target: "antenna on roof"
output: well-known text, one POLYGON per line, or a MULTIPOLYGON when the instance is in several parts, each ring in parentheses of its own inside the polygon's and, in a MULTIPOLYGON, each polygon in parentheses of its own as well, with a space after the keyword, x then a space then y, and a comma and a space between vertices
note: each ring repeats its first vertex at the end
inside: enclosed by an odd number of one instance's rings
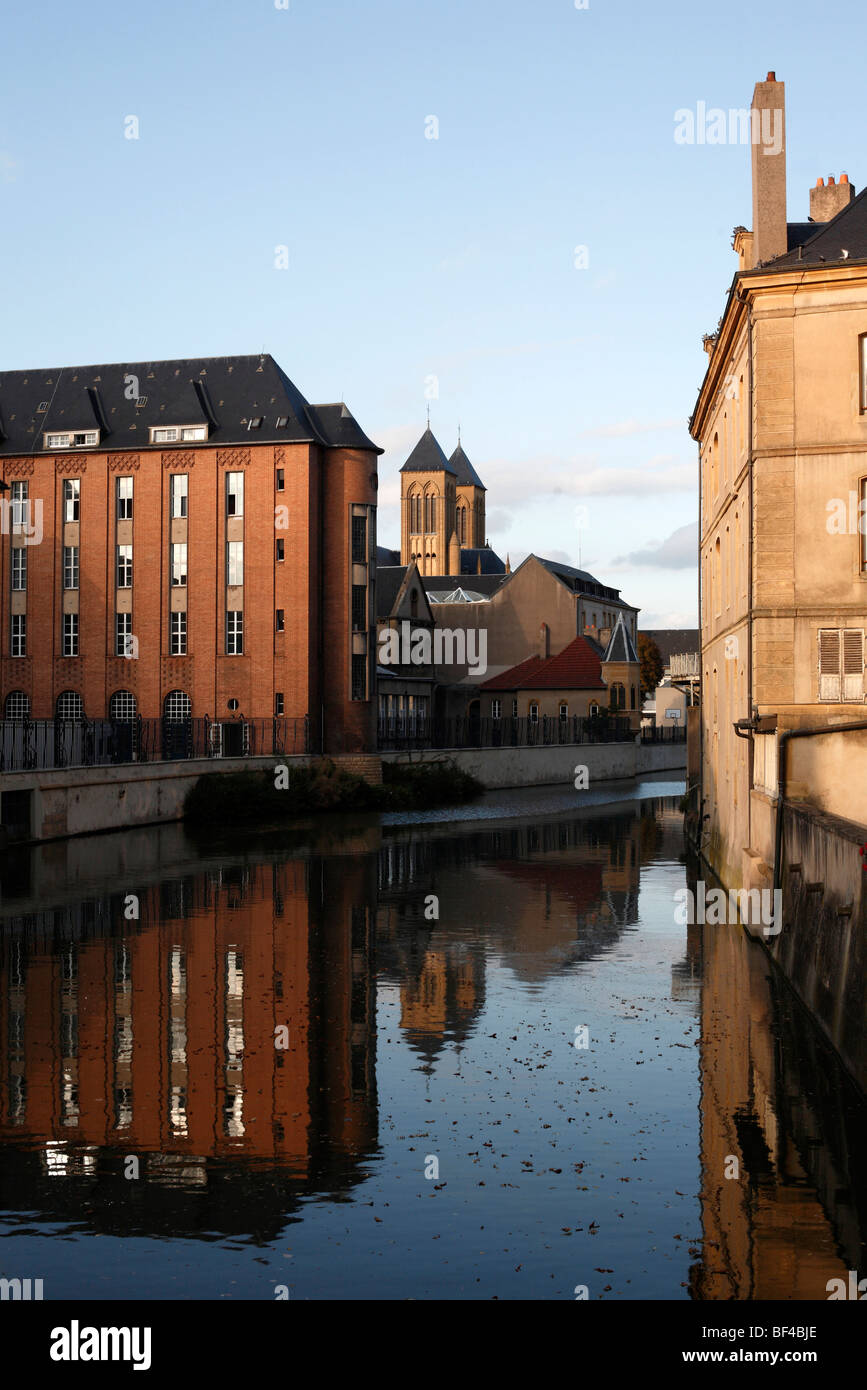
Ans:
POLYGON ((461 426, 459 421, 458 423, 458 444, 460 447, 461 441, 461 426))
POLYGON ((430 406, 428 402, 427 407, 427 424, 428 430, 430 425, 430 406))

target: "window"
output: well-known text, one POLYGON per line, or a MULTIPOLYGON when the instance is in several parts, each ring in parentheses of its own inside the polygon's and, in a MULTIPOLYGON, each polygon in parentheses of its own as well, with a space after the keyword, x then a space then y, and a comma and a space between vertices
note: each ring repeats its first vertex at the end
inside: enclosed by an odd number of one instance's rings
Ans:
POLYGON ((456 530, 458 545, 462 547, 466 546, 467 526, 467 511, 465 505, 458 505, 456 515, 456 530))
POLYGON ((531 723, 535 723, 538 722, 539 716, 539 704, 535 701, 531 701, 529 705, 529 718, 531 723))
POLYGON ((132 584, 132 545, 126 544, 116 546, 117 557, 116 566, 116 580, 117 588, 130 588, 132 584))
POLYGON ((172 690, 166 697, 164 703, 164 715, 167 720, 175 722, 183 721, 191 718, 191 701, 189 696, 181 690, 172 690))
POLYGON ((132 613, 115 613, 115 656, 126 657, 132 652, 132 613))
POLYGON ((243 611, 229 610, 226 615, 226 653, 230 655, 238 655, 243 654, 243 611))
POLYGON ((26 589, 27 563, 27 550, 25 546, 17 546, 11 549, 11 587, 13 591, 21 591, 26 589))
POLYGON ((512 718, 518 718, 518 699, 514 698, 512 702, 512 718))
POLYGON ((242 472, 231 472, 226 474, 226 516, 243 516, 244 476, 242 472))
POLYGON ((5 718, 9 720, 21 720, 30 718, 30 698, 24 691, 14 691, 7 695, 5 706, 5 718))
POLYGON ((281 492, 285 489, 285 475, 283 467, 276 469, 276 491, 281 492))
POLYGON ((818 632, 819 654, 819 701, 864 703, 864 632, 858 629, 825 629, 818 632))
POLYGON ((365 700, 367 696, 367 683, 366 674, 367 660, 366 656, 359 654, 353 654, 351 661, 351 700, 365 700))
POLYGON ((24 657, 26 653, 26 614, 12 614, 11 619, 11 657, 24 657))
POLYGON ((353 584, 351 596, 352 631, 365 631, 367 626, 366 612, 367 606, 367 593, 366 586, 353 584))
POLYGON ((56 715, 59 720, 80 720, 84 718, 83 700, 77 692, 68 690, 61 693, 56 704, 56 715))
POLYGON ((131 520, 133 513, 133 477, 118 477, 116 481, 116 514, 117 520, 131 520))
POLYGON ((351 520, 351 534, 352 562, 357 563, 364 563, 367 559, 366 543, 367 535, 367 520, 365 516, 353 516, 351 520))
POLYGON ((282 717, 284 714, 284 696, 282 692, 275 692, 275 717, 282 717))
POLYGON ((28 481, 12 481, 11 488, 11 522, 13 530, 17 527, 22 528, 26 526, 29 512, 28 495, 28 481))
POLYGON ((170 490, 171 514, 172 518, 185 518, 188 513, 188 475, 171 475, 170 490))
POLYGON ((636 689, 633 684, 630 688, 631 694, 630 699, 631 701, 630 706, 633 711, 636 709, 636 689))
POLYGON ((80 479, 65 479, 63 485, 64 522, 74 522, 79 520, 80 486, 80 479))
POLYGON ((77 613, 63 613, 62 618, 62 653, 64 657, 76 657, 79 653, 79 622, 77 613))
POLYGON ((63 547, 63 589, 68 590, 77 590, 79 586, 79 547, 75 546, 63 547))
POLYGON ((227 586, 239 586, 243 584, 243 542, 237 541, 229 541, 227 545, 227 586))
POLYGON ((285 628, 285 614, 283 609, 277 609, 275 615, 275 631, 279 633, 284 632, 285 628))
POLYGON ((184 587, 187 583, 187 543, 172 543, 170 549, 171 587, 184 587))
POLYGON ((599 715, 599 705, 593 701, 589 706, 589 715, 592 719, 599 715))
POLYGON ((434 534, 436 530, 436 497, 432 494, 427 494, 424 499, 425 534, 434 534))
POLYGON ((285 544, 284 539, 278 538, 276 541, 276 559, 278 563, 284 561, 285 557, 285 544))
POLYGON ((613 709, 625 709, 625 688, 622 683, 616 682, 610 687, 609 698, 610 707, 613 709))
POLYGON ((861 408, 861 413, 867 413, 867 335, 862 335, 859 340, 860 354, 861 408))
POLYGON ((187 655, 187 612, 171 612, 170 617, 170 655, 187 655))
POLYGON ((92 447, 99 443, 99 431, 90 431, 47 433, 45 437, 45 447, 49 449, 77 447, 92 447))
POLYGON ((207 439, 207 426, 202 425, 194 426, 151 427, 151 443, 167 443, 203 441, 207 439))
POLYGON ((137 715, 137 703, 135 695, 128 691, 117 691, 111 697, 109 708, 109 718, 119 722, 133 722, 137 715))
POLYGON ((559 718, 561 722, 565 722, 568 718, 568 703, 561 701, 559 705, 559 718))
MULTIPOLYGON (((860 483, 859 529, 861 533, 861 550, 860 563, 862 572, 867 572, 867 478, 863 478, 860 483)), ((867 343, 867 337, 861 341, 867 343)))
POLYGON ((412 493, 409 498, 410 508, 410 532, 413 534, 420 534, 422 527, 422 499, 420 493, 412 493))
POLYGON ((491 705, 491 715, 492 719, 497 720, 501 719, 502 707, 501 699, 493 699, 491 705))

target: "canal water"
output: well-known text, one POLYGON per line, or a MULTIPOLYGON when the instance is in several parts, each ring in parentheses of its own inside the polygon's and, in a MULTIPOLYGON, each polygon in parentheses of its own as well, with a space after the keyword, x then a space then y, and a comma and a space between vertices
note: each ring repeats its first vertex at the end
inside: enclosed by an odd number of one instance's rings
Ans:
POLYGON ((695 882, 684 854, 679 783, 658 779, 581 793, 561 788, 488 795, 475 805, 430 816, 321 818, 306 825, 197 839, 177 825, 39 847, 5 863, 0 879, 0 1278, 42 1278, 45 1299, 362 1299, 825 1300, 827 1281, 865 1267, 865 1105, 758 946, 737 927, 679 926, 674 894, 695 882))

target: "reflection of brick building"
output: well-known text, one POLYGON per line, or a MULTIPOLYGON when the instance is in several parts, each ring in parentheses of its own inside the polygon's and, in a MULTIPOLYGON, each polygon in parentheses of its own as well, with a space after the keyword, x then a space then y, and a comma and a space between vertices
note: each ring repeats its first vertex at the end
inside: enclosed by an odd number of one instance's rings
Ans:
POLYGON ((372 923, 364 861, 326 884, 301 860, 283 864, 233 867, 165 883, 140 895, 140 924, 123 922, 123 898, 98 905, 105 922, 87 936, 43 946, 27 937, 5 938, 0 956, 0 1068, 7 1100, 0 1118, 0 1138, 42 1145, 46 1170, 61 1173, 83 1145, 146 1154, 144 1175, 158 1182, 161 1169, 187 1160, 186 1177, 207 1159, 232 1156, 276 1160, 298 1179, 307 1174, 313 1152, 326 1138, 331 1149, 356 1156, 375 1139, 374 1015, 370 952, 372 923), (288 1026, 288 1047, 278 1047, 274 1029, 288 1026))
POLYGON ((269 355, 0 373, 0 471, 10 490, 10 524, 3 527, 0 568, 4 614, 0 638, 3 714, 8 718, 153 717, 268 718, 310 718, 314 746, 332 751, 363 751, 375 748, 373 686, 375 523, 377 450, 343 405, 311 406, 269 355))

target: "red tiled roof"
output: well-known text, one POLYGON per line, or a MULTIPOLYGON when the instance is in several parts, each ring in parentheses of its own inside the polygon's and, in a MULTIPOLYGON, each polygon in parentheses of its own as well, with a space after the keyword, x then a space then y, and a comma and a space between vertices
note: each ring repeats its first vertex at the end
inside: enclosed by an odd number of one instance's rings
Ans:
POLYGON ((482 690, 542 689, 582 690, 607 689, 601 677, 601 665, 599 656, 590 643, 578 635, 561 653, 544 660, 537 656, 533 656, 481 685, 482 690))

